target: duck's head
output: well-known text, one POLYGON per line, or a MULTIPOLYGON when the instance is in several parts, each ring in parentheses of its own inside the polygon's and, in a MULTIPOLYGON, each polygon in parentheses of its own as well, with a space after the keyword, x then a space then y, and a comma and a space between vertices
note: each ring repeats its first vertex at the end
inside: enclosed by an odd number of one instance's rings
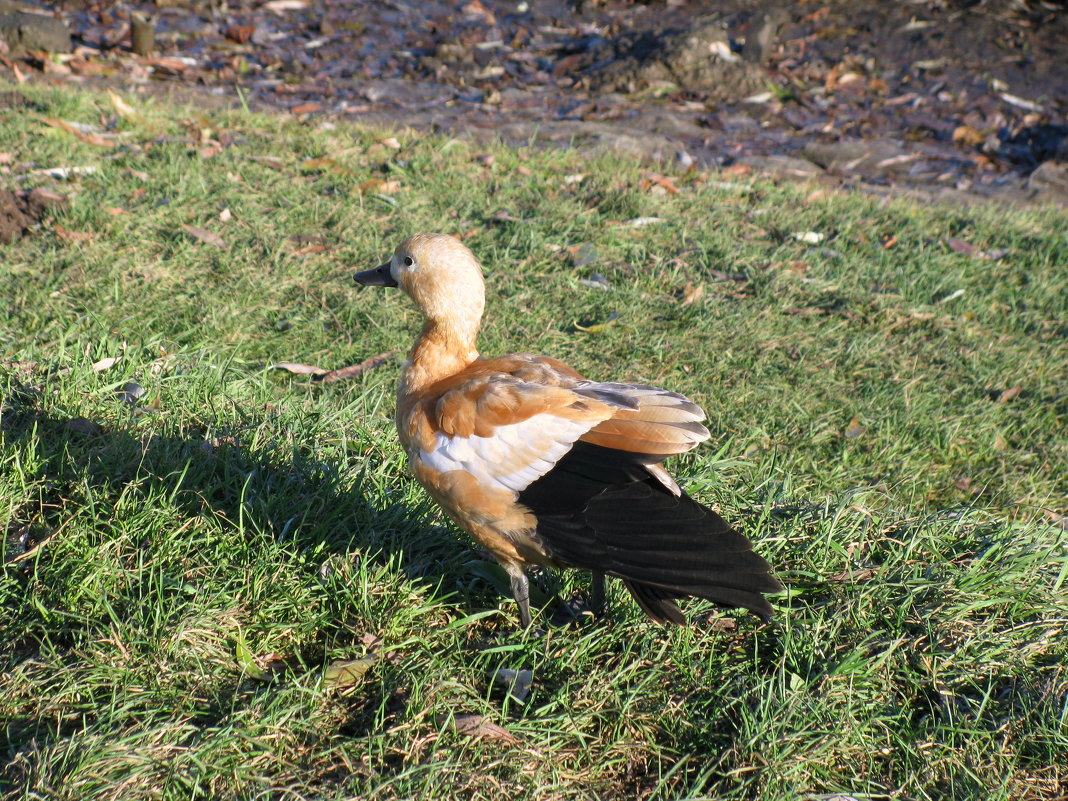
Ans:
POLYGON ((472 252, 455 237, 443 234, 421 233, 409 237, 398 246, 390 260, 376 268, 356 273, 353 280, 364 285, 399 287, 411 298, 427 320, 436 323, 452 324, 474 321, 476 329, 484 308, 484 285, 481 267, 472 252))

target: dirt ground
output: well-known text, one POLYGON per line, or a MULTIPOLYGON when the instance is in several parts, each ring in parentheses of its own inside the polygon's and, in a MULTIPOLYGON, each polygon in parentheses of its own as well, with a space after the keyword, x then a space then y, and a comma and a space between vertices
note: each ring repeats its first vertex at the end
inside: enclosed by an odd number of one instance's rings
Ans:
POLYGON ((5 61, 29 80, 114 85, 137 92, 190 96, 306 115, 405 125, 474 137, 620 150, 682 166, 710 166, 855 185, 872 192, 964 201, 979 198, 1068 201, 1068 8, 1050 0, 918 0, 886 3, 857 0, 668 2, 452 0, 354 2, 350 0, 274 0, 235 3, 165 0, 151 3, 55 3, 36 6, 66 21, 73 37, 74 53, 60 58, 10 52, 5 61), (137 13, 151 20, 154 49, 145 55, 132 54, 131 19, 137 13))

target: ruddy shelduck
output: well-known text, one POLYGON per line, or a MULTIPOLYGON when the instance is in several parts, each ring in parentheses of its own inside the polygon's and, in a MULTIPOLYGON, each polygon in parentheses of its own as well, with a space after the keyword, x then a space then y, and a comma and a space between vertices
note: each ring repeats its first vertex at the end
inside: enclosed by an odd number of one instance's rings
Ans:
POLYGON ((751 543, 713 511, 688 497, 660 464, 668 456, 688 451, 709 437, 701 408, 680 394, 641 384, 591 381, 555 358, 517 354, 485 359, 475 349, 485 303, 483 272, 473 253, 453 236, 422 233, 404 240, 387 263, 354 275, 359 284, 400 287, 426 318, 400 378, 396 419, 399 436, 416 479, 456 524, 492 553, 508 574, 524 627, 531 623, 527 566, 571 567, 593 571, 594 606, 603 604, 603 575, 619 577, 647 615, 658 622, 687 622, 674 600, 694 595, 727 607, 743 607, 768 620, 773 610, 763 595, 782 590, 767 562, 753 551, 751 543))

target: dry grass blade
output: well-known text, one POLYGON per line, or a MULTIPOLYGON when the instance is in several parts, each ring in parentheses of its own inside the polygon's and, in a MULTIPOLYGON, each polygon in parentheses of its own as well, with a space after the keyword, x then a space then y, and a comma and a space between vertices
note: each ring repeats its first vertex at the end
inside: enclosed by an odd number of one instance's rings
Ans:
POLYGON ((31 558, 41 551, 61 533, 75 518, 71 517, 66 520, 54 531, 38 542, 36 545, 8 560, 7 565, 14 565, 31 558))

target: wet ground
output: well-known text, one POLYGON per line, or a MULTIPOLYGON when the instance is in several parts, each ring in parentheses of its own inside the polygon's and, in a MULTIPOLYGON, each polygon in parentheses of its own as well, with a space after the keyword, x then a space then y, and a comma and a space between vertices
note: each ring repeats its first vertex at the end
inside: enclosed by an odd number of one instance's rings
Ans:
POLYGON ((66 20, 74 37, 74 55, 58 59, 26 57, 19 63, 32 80, 116 84, 135 91, 202 95, 256 107, 445 131, 484 139, 498 137, 517 143, 542 142, 630 152, 687 168, 692 165, 858 185, 867 191, 966 201, 989 196, 1019 203, 1042 198, 1068 203, 1068 12, 1062 2, 1017 0, 877 2, 853 0, 778 3, 724 2, 509 2, 505 0, 376 0, 274 0, 246 3, 167 0, 148 3, 40 5, 66 20), (150 15, 155 33, 154 53, 140 57, 131 53, 131 15, 150 15))

